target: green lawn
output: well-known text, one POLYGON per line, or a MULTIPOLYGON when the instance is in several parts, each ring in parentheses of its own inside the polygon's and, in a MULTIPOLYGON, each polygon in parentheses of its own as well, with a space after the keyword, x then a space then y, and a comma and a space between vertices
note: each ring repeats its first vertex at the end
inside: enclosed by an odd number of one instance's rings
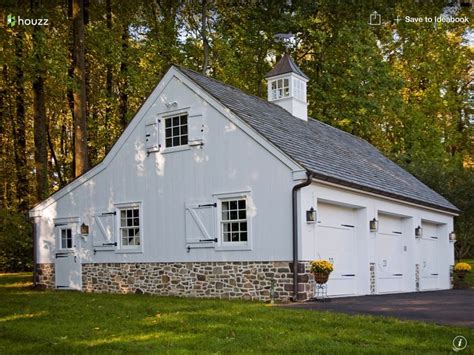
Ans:
POLYGON ((19 353, 91 353, 204 352, 225 353, 248 352, 260 353, 267 352, 313 352, 335 354, 351 352, 382 353, 450 353, 452 339, 457 335, 464 335, 470 343, 465 353, 474 353, 474 329, 450 327, 378 317, 352 316, 330 313, 288 309, 252 302, 174 298, 143 295, 88 294, 63 291, 34 291, 29 288, 30 274, 0 274, 0 354, 19 353))

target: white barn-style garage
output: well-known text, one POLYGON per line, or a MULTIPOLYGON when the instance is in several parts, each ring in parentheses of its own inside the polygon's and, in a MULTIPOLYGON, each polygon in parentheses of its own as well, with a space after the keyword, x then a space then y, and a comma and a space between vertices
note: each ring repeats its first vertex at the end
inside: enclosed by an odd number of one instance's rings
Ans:
POLYGON ((309 79, 286 54, 268 75, 268 100, 249 95, 235 88, 185 68, 172 66, 142 106, 122 135, 102 162, 30 210, 35 234, 36 282, 52 288, 76 289, 91 292, 128 292, 205 297, 293 300, 311 298, 315 287, 308 269, 310 260, 326 258, 335 264, 328 283, 328 293, 332 296, 408 292, 451 288, 450 271, 454 262, 453 218, 459 211, 455 206, 384 156, 364 140, 307 117, 306 83, 309 79))

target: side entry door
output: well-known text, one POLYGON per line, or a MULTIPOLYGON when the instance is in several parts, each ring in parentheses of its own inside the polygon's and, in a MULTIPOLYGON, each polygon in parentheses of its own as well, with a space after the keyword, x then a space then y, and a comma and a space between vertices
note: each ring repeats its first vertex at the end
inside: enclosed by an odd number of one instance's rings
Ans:
POLYGON ((65 289, 80 290, 82 286, 81 273, 81 265, 79 252, 80 248, 80 236, 78 232, 78 223, 65 223, 55 225, 56 239, 55 268, 55 287, 59 289, 65 289))

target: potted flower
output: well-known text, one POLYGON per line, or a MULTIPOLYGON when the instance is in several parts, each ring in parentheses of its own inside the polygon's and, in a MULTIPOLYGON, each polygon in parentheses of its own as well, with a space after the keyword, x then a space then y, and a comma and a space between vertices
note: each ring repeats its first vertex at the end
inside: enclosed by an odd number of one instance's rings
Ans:
POLYGON ((333 270, 333 264, 327 260, 321 259, 317 260, 315 260, 311 262, 311 266, 310 270, 314 275, 315 281, 320 284, 323 284, 327 282, 330 274, 333 270))
POLYGON ((468 263, 462 262, 458 262, 454 267, 454 271, 457 275, 460 280, 463 281, 465 276, 467 272, 470 272, 472 268, 471 267, 468 263))

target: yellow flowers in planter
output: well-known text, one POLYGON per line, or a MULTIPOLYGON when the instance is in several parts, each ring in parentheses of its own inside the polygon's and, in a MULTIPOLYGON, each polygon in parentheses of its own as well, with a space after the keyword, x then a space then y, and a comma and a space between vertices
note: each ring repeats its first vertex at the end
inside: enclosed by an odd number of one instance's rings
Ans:
POLYGON ((321 259, 319 260, 315 260, 311 262, 311 266, 310 271, 313 273, 319 273, 330 274, 333 270, 333 264, 327 260, 321 259))
POLYGON ((454 271, 459 272, 467 272, 471 271, 472 268, 471 267, 468 263, 462 262, 458 262, 460 263, 456 263, 456 265, 454 267, 454 271))

